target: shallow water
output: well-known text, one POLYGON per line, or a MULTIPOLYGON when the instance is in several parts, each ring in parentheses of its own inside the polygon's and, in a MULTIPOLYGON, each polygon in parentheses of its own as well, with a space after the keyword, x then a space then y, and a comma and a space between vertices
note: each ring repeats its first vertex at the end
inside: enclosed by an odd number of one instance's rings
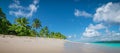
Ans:
POLYGON ((107 47, 116 48, 120 48, 120 43, 91 43, 94 44, 107 47))
POLYGON ((120 43, 78 43, 66 42, 65 44, 64 51, 65 49, 65 53, 120 53, 120 43))

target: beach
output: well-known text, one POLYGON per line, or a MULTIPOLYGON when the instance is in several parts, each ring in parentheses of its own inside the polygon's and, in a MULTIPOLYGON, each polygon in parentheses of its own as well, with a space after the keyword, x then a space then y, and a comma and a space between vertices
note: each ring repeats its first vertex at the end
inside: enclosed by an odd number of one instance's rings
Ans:
POLYGON ((8 36, 3 37, 5 36, 0 36, 0 53, 63 53, 64 48, 64 44, 65 40, 57 39, 46 38, 42 38, 36 37, 38 38, 34 37, 25 37, 11 36, 8 35, 8 36))
POLYGON ((5 36, 1 35, 0 38, 0 53, 119 53, 120 51, 120 47, 109 47, 97 44, 88 43, 72 42, 66 40, 58 39, 48 38, 32 37, 21 36, 19 37, 20 36, 7 35, 5 36))

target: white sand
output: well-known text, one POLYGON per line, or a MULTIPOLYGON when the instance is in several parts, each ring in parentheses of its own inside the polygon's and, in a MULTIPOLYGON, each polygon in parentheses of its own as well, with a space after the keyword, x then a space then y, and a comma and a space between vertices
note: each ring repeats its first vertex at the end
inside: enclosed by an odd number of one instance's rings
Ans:
POLYGON ((64 49, 64 46, 65 40, 55 39, 46 38, 42 38, 28 37, 24 37, 10 36, 9 35, 5 37, 4 37, 0 35, 0 53, 63 53, 64 49))

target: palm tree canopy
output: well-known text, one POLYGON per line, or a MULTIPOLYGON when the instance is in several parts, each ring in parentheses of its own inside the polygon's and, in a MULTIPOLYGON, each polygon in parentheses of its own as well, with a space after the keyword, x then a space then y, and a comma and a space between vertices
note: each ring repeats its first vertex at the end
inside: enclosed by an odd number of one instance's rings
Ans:
POLYGON ((14 21, 18 22, 16 23, 22 26, 26 26, 28 23, 29 25, 28 20, 28 19, 24 17, 23 18, 19 17, 21 18, 18 18, 14 21))
POLYGON ((41 23, 39 19, 37 18, 36 17, 33 21, 33 25, 32 23, 33 28, 37 28, 36 29, 41 27, 41 23))

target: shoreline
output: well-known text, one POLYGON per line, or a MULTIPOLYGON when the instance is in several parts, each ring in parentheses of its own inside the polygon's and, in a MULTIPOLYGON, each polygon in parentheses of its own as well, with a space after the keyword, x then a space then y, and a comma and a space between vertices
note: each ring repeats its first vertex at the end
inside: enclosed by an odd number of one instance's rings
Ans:
POLYGON ((112 52, 113 53, 120 50, 120 48, 114 48, 114 51, 112 46, 112 48, 110 47, 102 46, 94 44, 85 43, 79 42, 75 42, 67 40, 60 39, 46 38, 41 38, 37 37, 39 38, 34 37, 20 36, 21 37, 17 36, 13 36, 13 35, 8 36, 4 36, 0 35, 0 53, 108 53, 112 52))

